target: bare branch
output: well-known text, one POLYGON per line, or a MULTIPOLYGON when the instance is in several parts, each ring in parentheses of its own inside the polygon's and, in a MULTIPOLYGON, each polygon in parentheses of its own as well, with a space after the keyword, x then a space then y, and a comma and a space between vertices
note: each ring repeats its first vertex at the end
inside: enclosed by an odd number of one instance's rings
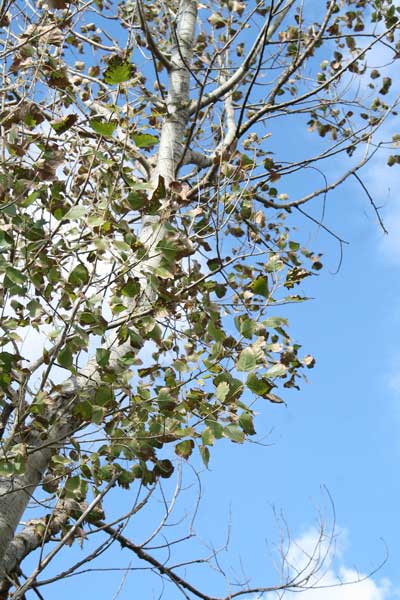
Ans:
POLYGON ((265 45, 274 34, 295 2, 295 0, 287 0, 283 8, 272 16, 273 20, 269 18, 265 22, 248 54, 240 66, 231 77, 210 93, 204 95, 200 103, 193 101, 190 108, 190 115, 198 110, 221 99, 226 93, 232 91, 241 81, 246 75, 250 66, 258 52, 261 45, 265 45))

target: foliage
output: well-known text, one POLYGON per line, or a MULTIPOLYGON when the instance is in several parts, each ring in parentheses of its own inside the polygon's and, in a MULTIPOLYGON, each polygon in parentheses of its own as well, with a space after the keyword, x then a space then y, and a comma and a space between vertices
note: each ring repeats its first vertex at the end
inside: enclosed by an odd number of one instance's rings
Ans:
MULTIPOLYGON (((127 1, 118 5, 104 1, 39 3, 22 11, 14 0, 2 3, 0 16, 3 90, 1 121, 4 145, 0 170, 0 257, 2 321, 0 363, 2 457, 0 471, 5 487, 12 478, 17 488, 41 486, 50 503, 74 501, 80 510, 66 510, 62 527, 51 534, 71 542, 81 525, 95 520, 104 489, 154 485, 162 478, 172 477, 178 459, 192 460, 197 452, 206 468, 221 437, 240 444, 255 433, 253 401, 283 403, 285 388, 298 388, 305 371, 315 364, 289 336, 283 304, 305 301, 302 283, 322 269, 321 256, 303 245, 301 233, 292 228, 292 214, 342 183, 360 170, 383 143, 379 136, 382 123, 397 112, 390 76, 369 63, 369 56, 380 46, 390 50, 393 62, 400 56, 397 7, 391 0, 316 3, 293 0, 268 2, 127 1), (292 119, 308 131, 315 150, 295 157, 280 135, 281 122, 292 119), (343 153, 347 170, 321 188, 313 173, 343 153), (34 358, 23 348, 26 334, 43 345, 34 358), (297 180, 307 168, 311 174, 304 192, 294 197, 297 180), (35 458, 42 460, 39 481, 28 480, 35 458), (95 505, 83 520, 85 502, 95 505)), ((42 568, 23 584, 16 583, 12 598, 20 598, 34 583, 42 568)), ((14 575, 23 557, 12 559, 12 537, 4 565, 14 575)), ((388 165, 399 163, 399 156, 390 154, 388 165)), ((4 595, 12 588, 5 578, 4 595)), ((51 538, 42 537, 34 549, 51 538)), ((395 135, 389 149, 399 144, 395 135)))

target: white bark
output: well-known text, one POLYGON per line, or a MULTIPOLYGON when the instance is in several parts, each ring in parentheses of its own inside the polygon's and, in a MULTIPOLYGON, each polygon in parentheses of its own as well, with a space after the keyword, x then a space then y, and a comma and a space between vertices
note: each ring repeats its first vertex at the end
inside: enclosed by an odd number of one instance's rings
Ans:
MULTIPOLYGON (((45 540, 51 536, 57 535, 66 523, 76 503, 71 500, 61 500, 56 507, 49 518, 35 519, 27 523, 23 530, 15 536, 8 546, 7 550, 4 557, 4 568, 5 572, 12 572, 19 563, 31 552, 40 547, 45 540)), ((2 591, 0 587, 0 596, 2 591)))
MULTIPOLYGON (((22 557, 26 555, 20 546, 25 544, 25 538, 15 536, 15 532, 35 489, 40 483, 47 468, 54 449, 62 445, 63 441, 74 432, 79 423, 73 415, 73 407, 84 397, 89 398, 95 391, 100 379, 96 360, 93 356, 76 377, 70 377, 60 386, 51 412, 56 416, 45 441, 36 433, 31 433, 26 440, 30 453, 24 475, 11 478, 0 477, 0 584, 3 575, 17 567, 22 557)), ((157 163, 153 177, 156 186, 159 175, 164 178, 166 186, 175 179, 177 166, 181 161, 190 100, 189 95, 190 74, 187 67, 191 60, 197 14, 197 2, 193 0, 181 0, 176 20, 175 43, 172 49, 171 66, 169 77, 169 91, 167 99, 167 114, 162 129, 157 163)), ((139 312, 151 305, 154 293, 147 282, 146 272, 157 266, 159 258, 155 249, 158 242, 163 238, 164 228, 163 220, 159 217, 144 217, 140 237, 148 249, 147 257, 135 270, 142 284, 142 298, 139 312)), ((132 350, 129 341, 118 345, 116 333, 108 338, 106 344, 110 349, 110 367, 118 371, 123 369, 119 366, 119 359, 132 350)))
POLYGON ((190 102, 189 92, 190 74, 187 67, 191 62, 197 12, 197 2, 193 0, 182 0, 176 18, 175 44, 172 48, 171 65, 169 76, 169 85, 167 101, 167 115, 162 129, 158 159, 158 173, 163 176, 167 184, 175 179, 175 171, 182 158, 185 130, 188 118, 190 102))

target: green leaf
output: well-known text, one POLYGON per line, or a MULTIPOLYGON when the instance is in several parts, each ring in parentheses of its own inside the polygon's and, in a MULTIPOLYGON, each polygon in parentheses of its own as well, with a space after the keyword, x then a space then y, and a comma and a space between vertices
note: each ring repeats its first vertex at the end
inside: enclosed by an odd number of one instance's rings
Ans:
POLYGON ((254 393, 259 396, 263 396, 271 390, 272 384, 267 381, 263 379, 259 379, 254 373, 250 373, 247 378, 246 385, 250 391, 254 393))
POLYGON ((137 191, 133 191, 128 194, 127 201, 129 205, 132 210, 137 210, 141 208, 145 205, 147 198, 147 197, 143 192, 137 191))
POLYGON ((0 353, 0 366, 5 367, 5 368, 9 373, 13 367, 18 360, 18 355, 5 351, 4 351, 0 353))
POLYGON ((256 434, 253 423, 253 418, 251 414, 247 412, 244 412, 239 418, 239 423, 244 433, 251 435, 252 435, 256 434))
POLYGON ((119 56, 114 56, 108 61, 108 66, 104 73, 104 80, 107 84, 114 85, 128 81, 133 77, 135 71, 135 67, 127 60, 125 60, 119 56))
POLYGON ((131 279, 122 287, 121 292, 121 294, 127 297, 133 298, 139 295, 141 289, 139 281, 136 279, 131 279))
POLYGON ((98 215, 90 215, 87 219, 88 226, 95 227, 102 225, 104 221, 104 218, 98 215))
POLYGON ((90 420, 94 423, 98 425, 104 421, 105 414, 106 412, 106 408, 96 405, 92 405, 91 419, 90 420))
POLYGON ((79 495, 80 492, 81 480, 79 476, 73 476, 68 478, 65 484, 64 490, 65 490, 67 497, 74 497, 75 495, 79 495))
POLYGON ((51 125, 56 132, 56 133, 61 134, 65 132, 69 129, 75 124, 78 119, 78 115, 76 114, 70 114, 65 117, 66 118, 61 119, 51 122, 51 125))
POLYGON ((243 431, 236 425, 228 425, 228 426, 224 428, 224 436, 233 441, 237 443, 242 443, 244 440, 245 436, 243 431))
POLYGON ((283 298, 283 301, 287 302, 296 303, 303 302, 308 300, 311 298, 307 297, 298 295, 290 295, 283 298))
POLYGON ((170 395, 168 389, 164 388, 159 391, 157 399, 157 402, 162 413, 168 413, 173 410, 176 406, 176 402, 174 398, 170 395))
POLYGON ((131 365, 137 364, 138 358, 137 359, 137 354, 133 352, 128 352, 122 357, 118 359, 119 364, 126 367, 133 366, 131 365))
POLYGON ((160 266, 161 267, 156 267, 154 270, 154 274, 161 278, 162 279, 166 280, 167 279, 172 279, 174 276, 170 271, 165 268, 160 266))
POLYGON ((129 330, 129 334, 131 346, 136 349, 140 349, 144 346, 144 341, 142 337, 136 332, 131 330, 129 330))
POLYGON ((211 428, 208 427, 202 431, 202 441, 204 445, 213 445, 215 440, 215 436, 211 428))
POLYGON ((285 375, 287 371, 287 367, 284 365, 280 363, 278 363, 269 368, 266 373, 266 376, 270 378, 280 377, 285 375))
POLYGON ((87 211, 87 207, 85 206, 74 206, 64 215, 63 216, 61 220, 63 221, 68 220, 73 220, 81 218, 85 216, 87 211))
POLYGON ((14 475, 22 474, 24 470, 24 464, 20 460, 16 460, 10 461, 11 460, 0 459, 0 477, 10 477, 14 475))
POLYGON ((57 359, 60 366, 67 369, 71 369, 73 365, 73 356, 71 350, 68 346, 65 346, 58 354, 57 359))
POLYGON ((223 330, 215 325, 214 321, 210 320, 208 324, 207 329, 207 331, 212 338, 217 342, 222 342, 225 340, 226 336, 223 330))
POLYGON ((207 446, 200 445, 199 448, 200 454, 204 464, 207 469, 208 467, 208 466, 210 458, 210 452, 207 446))
POLYGON ((225 400, 229 392, 229 384, 226 382, 220 382, 216 389, 216 397, 219 401, 223 403, 225 400))
POLYGON ((52 460, 51 458, 52 463, 56 464, 57 465, 63 465, 63 466, 68 464, 71 462, 70 459, 64 456, 60 455, 53 455, 52 460))
POLYGON ((96 351, 96 360, 98 365, 102 367, 104 367, 108 365, 110 354, 110 350, 103 348, 97 348, 96 351))
POLYGON ((236 317, 235 320, 235 324, 241 335, 248 339, 252 339, 257 327, 257 323, 252 319, 245 317, 236 317))
POLYGON ((71 272, 67 281, 74 286, 81 286, 87 284, 89 278, 89 274, 87 268, 82 264, 78 264, 71 272))
POLYGON ((126 242, 122 240, 114 240, 113 243, 114 247, 118 249, 121 253, 122 252, 126 253, 131 251, 131 249, 130 245, 126 242))
POLYGON ((227 289, 227 288, 225 285, 221 284, 216 284, 214 290, 217 297, 220 298, 224 297, 226 293, 227 289))
POLYGON ((9 280, 13 283, 17 285, 21 285, 25 283, 26 281, 26 277, 23 273, 16 269, 12 267, 7 267, 6 270, 6 274, 9 280))
POLYGON ((10 236, 5 233, 6 232, 0 231, 0 252, 2 252, 5 250, 9 249, 12 245, 10 236))
MULTIPOLYGON (((274 272, 282 270, 284 268, 284 264, 279 255, 277 254, 270 257, 266 266, 266 270, 269 272, 274 272)), ((271 189, 270 192, 271 194, 271 189)))
POLYGON ((34 414, 44 415, 45 412, 47 407, 45 394, 43 392, 39 392, 35 398, 33 400, 30 406, 30 411, 33 415, 34 414))
POLYGON ((269 296, 269 292, 268 281, 267 277, 259 275, 251 284, 250 287, 253 293, 268 298, 269 296))
POLYGON ((175 453, 179 456, 184 457, 182 458, 188 459, 189 457, 192 453, 194 446, 194 441, 192 440, 186 440, 179 443, 175 446, 175 453))
POLYGON ((159 141, 158 137, 154 136, 150 134, 137 134, 132 136, 132 138, 138 148, 150 148, 156 145, 159 141))
POLYGON ((173 366, 178 372, 183 373, 188 371, 189 369, 188 365, 186 360, 178 359, 173 362, 173 366))
POLYGON ((96 314, 92 312, 86 311, 85 311, 80 314, 79 319, 80 324, 93 324, 97 322, 96 314))
POLYGON ((222 264, 223 264, 220 258, 219 257, 215 257, 207 260, 207 265, 211 272, 217 271, 220 269, 222 264))
POLYGON ((31 317, 34 318, 40 315, 42 311, 42 307, 40 303, 39 302, 35 300, 31 300, 27 305, 26 307, 29 311, 31 317))
POLYGON ((107 122, 97 118, 89 120, 90 127, 98 134, 104 137, 112 137, 117 125, 115 122, 107 122))
POLYGON ((245 348, 240 354, 238 361, 236 365, 237 370, 245 372, 252 371, 256 367, 257 361, 255 353, 252 348, 245 348))
POLYGON ((273 328, 285 326, 288 327, 289 323, 287 319, 279 317, 270 317, 263 321, 262 324, 267 328, 273 328))
POLYGON ((113 390, 110 386, 104 385, 100 385, 96 390, 94 398, 94 403, 98 406, 109 406, 112 402, 114 398, 113 390))
POLYGON ((92 416, 93 410, 93 405, 87 400, 78 403, 75 407, 73 412, 84 420, 86 421, 90 421, 92 416))
POLYGON ((206 420, 206 424, 215 437, 217 439, 221 439, 223 435, 223 428, 219 422, 212 420, 207 419, 209 420, 206 420))

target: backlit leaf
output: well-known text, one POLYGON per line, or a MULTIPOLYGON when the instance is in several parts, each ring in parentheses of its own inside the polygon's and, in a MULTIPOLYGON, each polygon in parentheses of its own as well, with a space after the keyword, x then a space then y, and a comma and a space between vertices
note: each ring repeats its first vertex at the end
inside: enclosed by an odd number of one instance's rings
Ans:
POLYGON ((135 66, 128 61, 118 56, 114 56, 109 60, 107 68, 104 73, 104 80, 107 84, 114 85, 128 81, 133 77, 135 70, 135 66))
POLYGON ((132 136, 132 138, 138 148, 150 148, 154 146, 159 142, 158 137, 154 136, 150 134, 137 134, 132 136))
POLYGON ((194 447, 194 441, 192 440, 186 440, 179 443, 175 446, 175 452, 177 455, 186 459, 191 455, 194 447))
POLYGON ((104 137, 112 137, 113 134, 117 126, 116 122, 110 122, 104 121, 100 119, 91 119, 89 122, 91 128, 98 134, 104 137))
POLYGON ((254 280, 250 286, 251 289, 254 294, 257 294, 267 298, 269 295, 268 281, 267 277, 259 275, 255 280, 254 280))

